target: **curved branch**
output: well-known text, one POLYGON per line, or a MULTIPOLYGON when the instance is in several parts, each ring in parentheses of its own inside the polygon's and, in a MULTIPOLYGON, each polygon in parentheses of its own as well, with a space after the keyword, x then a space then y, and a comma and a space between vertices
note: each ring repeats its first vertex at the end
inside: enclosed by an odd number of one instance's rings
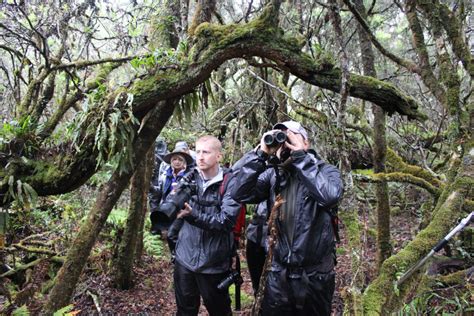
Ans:
POLYGON ((391 169, 398 172, 402 172, 424 180, 432 186, 442 189, 444 188, 443 182, 436 178, 428 171, 418 166, 410 165, 404 162, 402 158, 396 154, 390 147, 387 151, 387 162, 391 169))
POLYGON ((44 139, 45 138, 52 133, 66 112, 71 108, 79 101, 84 98, 85 95, 95 89, 101 84, 104 84, 106 80, 108 75, 115 69, 120 66, 120 63, 112 63, 114 64, 102 65, 98 71, 97 75, 92 79, 87 82, 84 91, 80 89, 77 89, 66 98, 62 101, 57 110, 56 110, 48 121, 46 121, 43 128, 39 133, 40 137, 44 139))
POLYGON ((379 183, 386 182, 390 182, 409 183, 423 188, 436 197, 437 197, 441 194, 441 190, 431 184, 427 181, 421 178, 408 174, 400 172, 394 172, 392 173, 378 173, 371 175, 363 175, 355 174, 353 179, 363 182, 379 183))
POLYGON ((364 314, 371 315, 376 315, 389 314, 399 309, 402 305, 406 297, 418 286, 421 273, 415 273, 396 291, 394 285, 398 276, 415 264, 429 252, 434 247, 438 240, 441 240, 456 224, 458 218, 462 217, 461 211, 466 199, 472 199, 472 188, 474 184, 474 151, 471 146, 471 153, 467 153, 463 159, 456 178, 443 192, 434 211, 432 220, 428 226, 417 234, 417 235, 407 246, 398 253, 387 259, 382 266, 379 276, 370 284, 364 293, 363 299, 364 309, 364 314))
POLYGON ((19 51, 15 49, 14 49, 2 44, 0 44, 0 49, 6 50, 7 51, 13 54, 17 57, 20 62, 24 60, 23 59, 27 60, 28 64, 32 64, 30 60, 23 54, 19 51))
MULTIPOLYGON (((341 84, 341 73, 330 60, 315 60, 301 51, 300 46, 294 39, 288 39, 283 36, 282 31, 273 24, 271 14, 264 13, 261 18, 244 25, 232 25, 222 26, 203 23, 197 28, 193 46, 188 58, 176 69, 169 69, 151 74, 136 82, 124 92, 133 94, 133 110, 136 117, 141 119, 161 101, 179 98, 193 90, 210 77, 211 73, 227 60, 252 56, 264 57, 273 61, 281 68, 309 83, 339 93, 341 84)), ((36 161, 20 159, 12 160, 10 166, 10 172, 15 172, 15 178, 31 185, 39 195, 55 194, 69 192, 84 183, 95 171, 97 152, 94 148, 93 136, 83 140, 83 148, 73 156, 65 157, 62 151, 70 145, 63 145, 57 154, 59 158, 50 158, 51 172, 45 173, 45 161, 36 161)), ((414 99, 405 95, 391 84, 369 77, 351 74, 349 79, 350 95, 367 100, 379 105, 388 113, 397 112, 415 120, 425 118, 418 110, 418 105, 414 99)), ((0 197, 9 189, 5 185, 0 188, 0 197)), ((116 94, 112 93, 109 100, 105 100, 105 105, 111 103, 116 94)), ((99 103, 97 111, 106 111, 107 106, 101 108, 99 103)))
MULTIPOLYGON (((273 60, 279 67, 290 72, 306 82, 313 85, 336 92, 340 92, 341 80, 341 71, 329 60, 315 60, 301 51, 295 40, 283 38, 279 29, 265 24, 264 20, 257 19, 245 25, 238 26, 234 25, 221 26, 204 23, 197 28, 195 42, 189 62, 180 71, 176 71, 165 74, 161 73, 144 79, 135 83, 130 90, 135 95, 134 104, 134 110, 138 112, 146 112, 158 101, 177 97, 190 92, 199 84, 208 79, 212 71, 216 69, 225 61, 235 58, 241 58, 251 56, 257 56, 273 60)), ((349 84, 351 96, 359 98, 375 103, 384 109, 389 114, 397 112, 410 118, 424 120, 425 116, 418 111, 418 103, 410 97, 405 95, 393 85, 370 77, 350 73, 349 84)))
POLYGON ((383 46, 377 39, 371 30, 368 24, 357 9, 350 0, 343 0, 344 3, 349 9, 365 31, 373 44, 379 51, 382 54, 397 64, 409 70, 414 73, 421 74, 421 70, 416 64, 409 60, 404 59, 390 52, 386 49, 383 46))

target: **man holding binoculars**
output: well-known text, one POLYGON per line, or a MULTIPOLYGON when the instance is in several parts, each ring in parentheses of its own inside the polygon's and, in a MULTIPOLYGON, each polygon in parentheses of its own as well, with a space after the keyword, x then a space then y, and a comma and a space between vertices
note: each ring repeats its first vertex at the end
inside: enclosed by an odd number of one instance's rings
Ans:
MULTIPOLYGON (((177 208, 177 218, 183 220, 183 224, 179 231, 176 247, 174 278, 175 293, 177 306, 177 315, 198 315, 201 296, 210 315, 231 315, 230 299, 228 289, 219 289, 218 285, 229 276, 234 239, 232 233, 233 228, 240 210, 240 204, 230 197, 230 193, 234 185, 234 180, 231 176, 224 187, 224 192, 220 192, 221 185, 224 180, 225 169, 221 168, 219 163, 222 157, 220 140, 213 136, 203 136, 196 141, 196 169, 191 173, 185 176, 186 183, 178 184, 173 203, 177 208), (182 204, 177 197, 185 196, 186 192, 188 201, 184 203, 184 208, 180 209, 182 204)), ((169 209, 173 204, 169 202, 169 209)))
POLYGON ((329 210, 336 205, 342 195, 343 188, 339 170, 335 167, 322 161, 315 152, 309 149, 308 134, 299 122, 288 121, 274 125, 273 130, 264 134, 257 149, 246 154, 239 162, 240 167, 235 173, 235 183, 232 197, 237 201, 243 203, 258 203, 268 200, 269 212, 275 201, 275 196, 280 195, 285 202, 280 206, 276 221, 277 239, 273 252, 273 258, 266 282, 262 306, 262 315, 330 315, 332 298, 335 286, 334 264, 335 232, 329 210))

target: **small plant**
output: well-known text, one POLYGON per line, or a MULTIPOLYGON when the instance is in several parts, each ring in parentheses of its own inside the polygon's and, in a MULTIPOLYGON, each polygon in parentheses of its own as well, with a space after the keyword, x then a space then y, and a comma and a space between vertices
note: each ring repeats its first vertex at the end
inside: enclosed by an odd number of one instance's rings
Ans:
POLYGON ((0 183, 0 186, 5 186, 3 185, 8 184, 8 190, 4 197, 4 203, 8 200, 15 200, 20 206, 24 206, 28 208, 35 204, 38 196, 35 190, 27 183, 23 182, 20 180, 15 180, 13 176, 9 176, 4 178, 0 183))
POLYGON ((159 235, 153 235, 148 231, 144 231, 144 236, 143 241, 144 249, 146 253, 156 258, 159 258, 163 256, 163 243, 159 235))

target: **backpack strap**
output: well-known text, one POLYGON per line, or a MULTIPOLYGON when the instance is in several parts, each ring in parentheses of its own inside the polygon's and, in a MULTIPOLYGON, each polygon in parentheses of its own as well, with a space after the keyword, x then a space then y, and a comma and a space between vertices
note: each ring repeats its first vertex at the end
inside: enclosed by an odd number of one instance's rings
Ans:
MULTIPOLYGON (((246 206, 245 204, 241 203, 239 213, 236 220, 236 223, 233 229, 234 237, 234 238, 237 242, 241 237, 242 231, 245 226, 246 206)), ((224 174, 222 183, 221 184, 219 190, 219 200, 220 198, 219 204, 221 204, 221 200, 227 189, 229 181, 233 173, 229 171, 224 174)))
POLYGON ((336 205, 332 207, 327 209, 327 211, 329 214, 331 218, 331 222, 336 243, 338 244, 342 241, 340 239, 339 228, 339 224, 338 209, 338 205, 336 205))

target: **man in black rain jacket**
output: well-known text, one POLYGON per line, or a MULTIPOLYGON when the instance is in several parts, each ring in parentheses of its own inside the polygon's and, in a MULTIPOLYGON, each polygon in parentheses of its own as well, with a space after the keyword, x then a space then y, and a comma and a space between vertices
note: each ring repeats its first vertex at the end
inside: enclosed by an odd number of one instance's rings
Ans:
POLYGON ((280 208, 277 224, 278 233, 270 271, 267 279, 262 306, 262 315, 331 315, 331 303, 335 287, 335 260, 334 253, 335 245, 331 214, 327 210, 338 203, 343 191, 342 179, 337 168, 319 159, 314 151, 309 150, 309 142, 307 132, 299 123, 292 120, 274 125, 274 130, 264 134, 258 149, 248 153, 244 156, 241 167, 235 172, 236 180, 232 196, 236 201, 244 203, 257 203, 270 199, 270 205, 274 204, 276 191, 280 192, 285 202, 280 208), (264 140, 266 135, 274 134, 275 130, 283 130, 286 134, 286 141, 281 146, 267 146, 264 140), (277 168, 267 168, 266 162, 273 153, 277 155, 281 161, 286 161, 277 168))
POLYGON ((231 198, 230 194, 235 182, 232 177, 227 180, 226 190, 221 195, 220 188, 226 171, 218 165, 222 157, 220 141, 213 136, 203 136, 196 141, 196 168, 192 176, 197 188, 189 203, 185 203, 185 208, 178 213, 177 218, 183 222, 177 238, 174 277, 175 292, 177 307, 177 315, 198 315, 201 296, 208 312, 212 316, 231 315, 230 300, 228 289, 218 289, 218 284, 228 276, 234 249, 234 240, 232 231, 240 210, 240 204, 231 198))

